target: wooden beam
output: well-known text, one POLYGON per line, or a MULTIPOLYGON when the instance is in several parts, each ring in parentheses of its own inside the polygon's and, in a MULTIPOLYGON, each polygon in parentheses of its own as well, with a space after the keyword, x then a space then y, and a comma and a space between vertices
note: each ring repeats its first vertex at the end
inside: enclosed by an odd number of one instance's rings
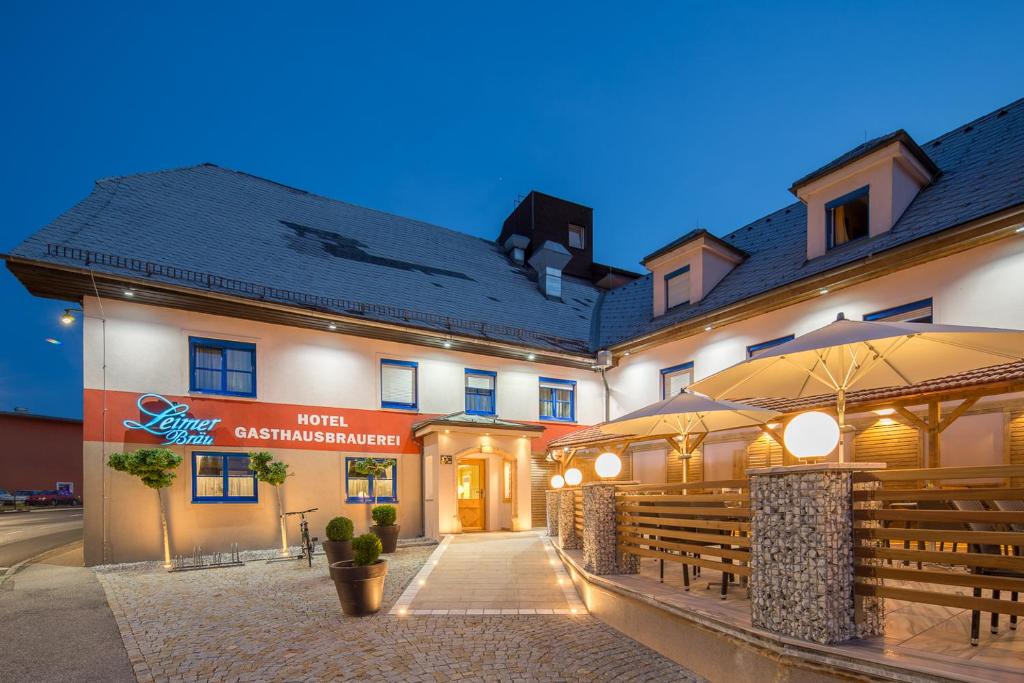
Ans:
POLYGON ((912 426, 924 432, 928 431, 929 426, 927 421, 920 418, 902 405, 897 404, 893 406, 893 408, 897 414, 906 420, 912 426))
POLYGON ((928 402, 928 416, 927 420, 928 426, 927 432, 928 436, 928 458, 929 466, 935 468, 940 467, 941 460, 939 432, 940 432, 939 426, 941 421, 941 404, 936 400, 928 402))
POLYGON ((938 429, 940 433, 950 426, 953 422, 961 416, 968 410, 973 407, 980 397, 973 397, 963 400, 955 409, 939 422, 938 429))

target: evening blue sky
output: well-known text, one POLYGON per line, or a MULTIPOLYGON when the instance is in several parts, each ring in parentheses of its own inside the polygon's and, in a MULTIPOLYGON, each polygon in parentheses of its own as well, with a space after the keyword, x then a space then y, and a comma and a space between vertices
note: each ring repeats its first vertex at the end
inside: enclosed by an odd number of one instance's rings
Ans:
MULTIPOLYGON (((721 235, 794 200, 787 190, 793 180, 866 139, 902 127, 921 142, 1024 96, 1023 4, 1017 3, 609 3, 222 3, 34 3, 4 1, 0 10, 0 130, 2 135, 0 251, 7 251, 88 194, 95 179, 211 161, 325 195, 487 237, 496 237, 517 196, 536 189, 594 207, 596 260, 636 270, 643 255, 699 225, 721 235)), ((63 328, 56 320, 66 303, 32 298, 6 269, 0 275, 5 320, 0 346, 0 409, 81 416, 81 339, 79 327, 63 328)), ((272 273, 253 273, 251 280, 272 282, 272 273)))

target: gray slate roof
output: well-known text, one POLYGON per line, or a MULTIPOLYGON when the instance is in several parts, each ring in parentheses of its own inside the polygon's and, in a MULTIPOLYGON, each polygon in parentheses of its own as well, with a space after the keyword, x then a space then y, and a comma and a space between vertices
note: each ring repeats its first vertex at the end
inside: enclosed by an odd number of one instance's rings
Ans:
MULTIPOLYGON (((514 266, 494 242, 419 221, 334 200, 210 164, 98 181, 88 197, 13 250, 12 255, 47 261, 66 261, 47 251, 47 244, 60 244, 310 294, 378 305, 360 312, 363 317, 436 329, 447 329, 444 321, 408 320, 397 309, 442 316, 470 324, 451 331, 550 349, 586 352, 591 334, 591 316, 600 291, 589 282, 567 276, 563 278, 563 301, 547 300, 531 277, 532 270, 514 266)), ((123 268, 101 262, 90 265, 98 271, 126 274, 123 268)), ((320 306, 342 314, 353 310, 345 305, 320 306)))
POLYGON ((723 240, 748 253, 749 257, 729 273, 704 299, 694 304, 681 306, 658 318, 652 319, 652 279, 650 274, 605 295, 600 312, 599 337, 593 341, 597 349, 672 326, 745 299, 990 214, 1024 203, 1024 98, 921 146, 942 172, 940 176, 918 194, 893 228, 882 235, 849 243, 809 262, 806 257, 806 207, 798 201, 724 236, 723 240))
MULTIPOLYGON (((563 302, 549 300, 539 291, 530 269, 513 266, 496 243, 427 223, 345 203, 210 164, 98 181, 88 197, 13 250, 14 256, 82 267, 82 258, 48 249, 48 245, 61 245, 183 269, 325 298, 314 302, 317 309, 556 350, 593 351, 700 316, 718 308, 1024 202, 1024 100, 1020 100, 921 146, 942 174, 917 196, 892 230, 884 235, 851 243, 810 261, 806 260, 804 204, 793 203, 721 238, 749 255, 701 301, 652 320, 652 283, 650 274, 605 294, 586 281, 566 276, 563 280, 563 302)), ((91 258, 90 267, 115 274, 130 274, 116 260, 91 258)), ((162 272, 151 278, 207 289, 206 285, 162 272)), ((298 298, 261 291, 258 296, 294 304, 298 298)), ((230 293, 258 297, 240 286, 230 293)))

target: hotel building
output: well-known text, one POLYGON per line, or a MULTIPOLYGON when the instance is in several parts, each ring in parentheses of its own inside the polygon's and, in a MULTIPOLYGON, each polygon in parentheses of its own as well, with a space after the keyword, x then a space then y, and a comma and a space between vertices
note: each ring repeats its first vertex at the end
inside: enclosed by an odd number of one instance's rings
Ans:
MULTIPOLYGON (((835 319, 906 320, 1024 329, 1024 101, 1018 101, 922 144, 901 130, 866 142, 793 183, 794 203, 736 229, 693 230, 644 258, 637 273, 593 262, 594 211, 584 206, 532 191, 487 239, 353 205, 210 164, 98 181, 91 194, 5 256, 8 268, 35 295, 74 302, 69 313, 84 327, 84 482, 86 562, 92 564, 159 558, 162 554, 156 497, 138 481, 104 465, 111 452, 165 444, 184 458, 173 485, 164 492, 173 552, 272 547, 278 534, 276 498, 248 470, 248 452, 267 449, 291 468, 283 493, 287 510, 319 507, 311 520, 318 536, 329 518, 343 513, 365 530, 373 501, 396 503, 404 538, 475 530, 524 529, 544 523, 543 494, 559 453, 575 448, 586 477, 593 477, 594 426, 681 390, 692 382, 835 319), (396 458, 387 479, 371 481, 351 467, 356 457, 396 458)), ((941 387, 1002 383, 1010 393, 976 402, 942 433, 942 465, 963 464, 967 443, 975 464, 1024 463, 1024 405, 1019 396, 1024 369, 1014 364, 983 375, 951 379, 941 387)), ((679 477, 725 479, 751 465, 786 462, 781 447, 764 433, 750 430, 709 437, 686 462, 664 440, 623 448, 623 480, 676 481, 679 477)), ((901 417, 853 408, 848 457, 913 468, 927 464, 926 436, 901 417)))

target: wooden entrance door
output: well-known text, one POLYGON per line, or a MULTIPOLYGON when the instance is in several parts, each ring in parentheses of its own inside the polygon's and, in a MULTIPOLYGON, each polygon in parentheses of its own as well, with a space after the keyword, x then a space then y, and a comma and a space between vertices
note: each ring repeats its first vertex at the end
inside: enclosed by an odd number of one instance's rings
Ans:
POLYGON ((463 530, 470 531, 478 531, 486 529, 485 472, 485 461, 477 459, 459 461, 457 468, 457 494, 458 514, 463 530))

